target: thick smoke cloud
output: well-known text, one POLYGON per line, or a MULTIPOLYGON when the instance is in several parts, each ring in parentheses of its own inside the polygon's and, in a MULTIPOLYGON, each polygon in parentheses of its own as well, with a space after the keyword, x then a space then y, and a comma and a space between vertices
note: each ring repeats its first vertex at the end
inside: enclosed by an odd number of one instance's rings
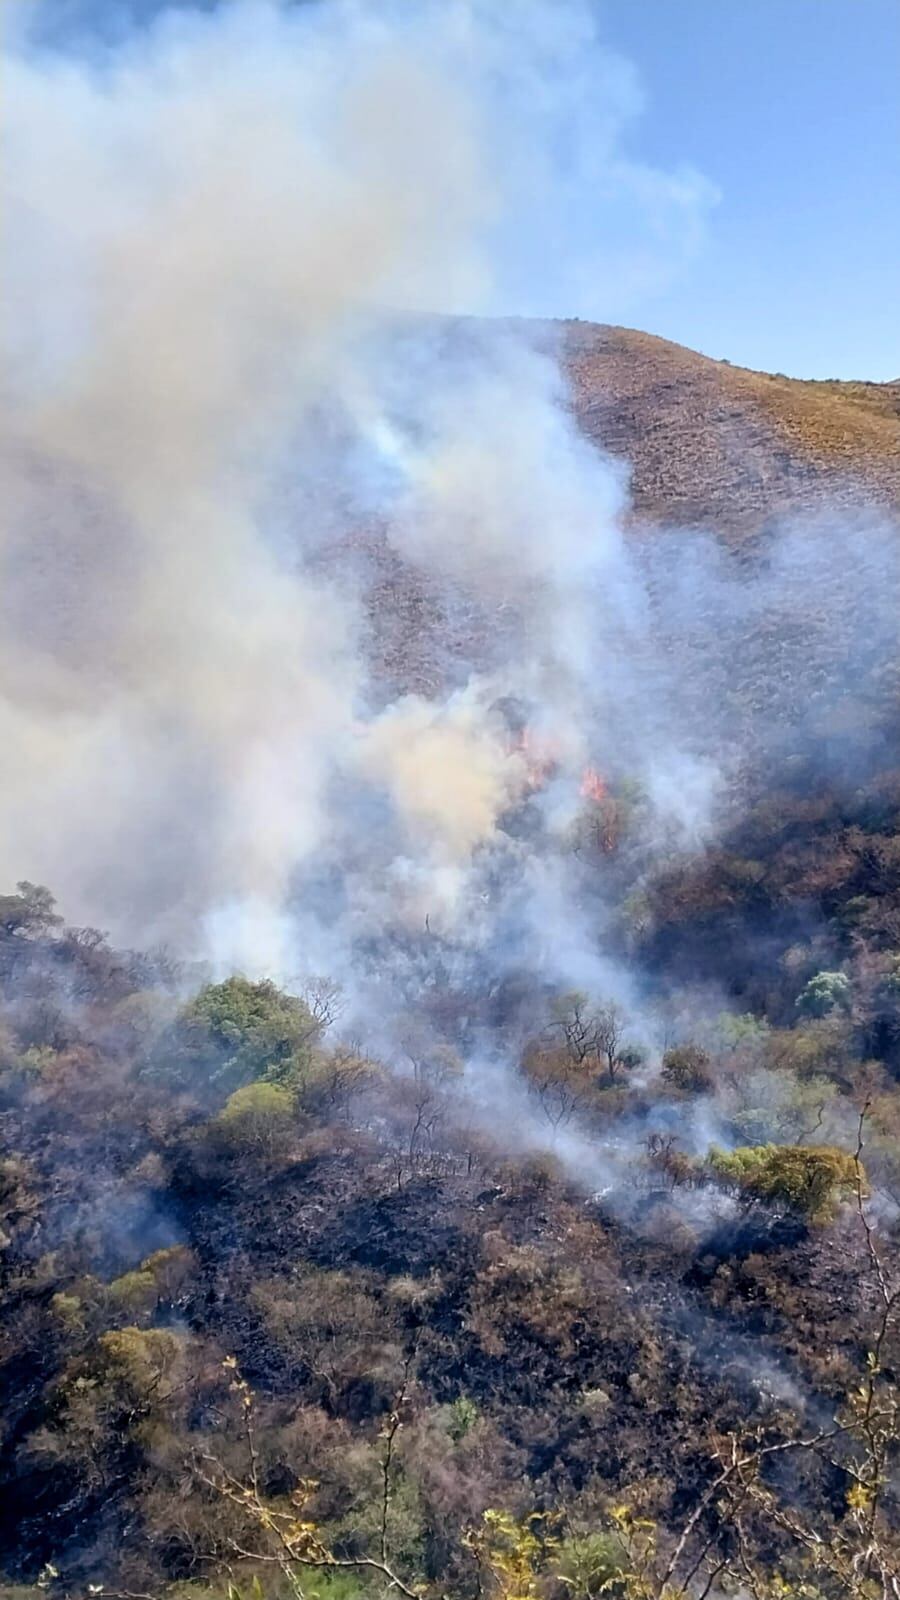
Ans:
MULTIPOLYGON (((698 178, 645 171, 626 158, 621 136, 640 99, 626 70, 599 49, 588 6, 537 4, 474 3, 419 7, 251 4, 163 12, 110 43, 37 7, 38 37, 13 29, 6 60, 2 496, 0 868, 6 881, 48 882, 69 917, 141 946, 164 940, 188 957, 285 981, 324 972, 345 986, 347 1025, 393 1060, 411 1023, 464 1053, 467 1110, 490 1126, 502 1100, 522 1149, 550 1138, 526 1089, 507 1069, 562 989, 617 999, 630 1015, 630 1041, 656 1052, 662 1037, 637 976, 612 957, 602 873, 576 847, 586 808, 605 786, 636 796, 629 879, 707 838, 754 763, 786 737, 810 747, 858 668, 867 670, 893 636, 900 582, 893 540, 824 523, 759 547, 752 576, 706 539, 626 533, 627 478, 578 433, 562 377, 560 328, 472 314, 542 309, 541 281, 575 309, 581 281, 614 288, 604 225, 624 205, 635 218, 634 252, 617 276, 646 283, 692 247, 710 196, 698 178), (666 239, 664 261, 644 253, 654 231, 666 239)), ((602 1149, 573 1127, 553 1131, 558 1153, 594 1189, 618 1185, 648 1127, 625 1117, 602 1149)), ((705 1100, 692 1118, 674 1108, 683 1142, 699 1152, 723 1133, 705 1100)))
MULTIPOLYGON (((484 905, 484 856, 529 779, 523 753, 489 707, 503 693, 525 695, 559 758, 554 804, 569 812, 614 654, 597 646, 597 606, 617 615, 618 640, 639 624, 639 601, 616 521, 623 497, 616 475, 577 438, 551 355, 511 327, 435 326, 421 314, 495 305, 506 291, 512 245, 537 237, 562 177, 547 153, 561 140, 570 181, 627 184, 627 162, 616 152, 624 95, 618 64, 599 55, 588 11, 529 6, 512 31, 494 4, 419 8, 235 6, 212 13, 167 12, 112 47, 43 43, 13 28, 6 65, 3 697, 0 711, 8 777, 1 800, 2 871, 51 882, 71 915, 108 926, 117 938, 167 939, 220 963, 289 972, 299 915, 309 941, 337 953, 323 933, 311 932, 312 874, 341 879, 340 916, 332 899, 318 921, 354 934, 367 916, 404 925, 430 913, 448 930, 484 905), (438 591, 443 583, 509 615, 511 637, 487 664, 456 653, 455 678, 437 700, 380 698, 362 645, 359 595, 320 558, 333 531, 387 525, 394 549, 438 591), (610 94, 590 117, 583 68, 590 57, 610 94)), ((567 258, 584 267, 593 241, 577 236, 567 258)))

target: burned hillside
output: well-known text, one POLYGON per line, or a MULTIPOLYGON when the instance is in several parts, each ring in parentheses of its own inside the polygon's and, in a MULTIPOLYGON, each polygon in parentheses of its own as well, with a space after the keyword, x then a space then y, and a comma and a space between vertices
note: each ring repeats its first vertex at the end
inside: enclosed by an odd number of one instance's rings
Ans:
POLYGON ((603 196, 636 216, 635 255, 689 253, 715 198, 699 174, 636 159, 627 146, 636 92, 583 1, 502 5, 286 4, 124 8, 109 37, 42 33, 43 5, 17 8, 3 48, 9 294, 4 296, 0 694, 0 1600, 727 1600, 885 1600, 900 1593, 900 1086, 900 894, 898 386, 806 383, 741 370, 628 329, 511 317, 526 279, 583 285, 607 262, 603 196))

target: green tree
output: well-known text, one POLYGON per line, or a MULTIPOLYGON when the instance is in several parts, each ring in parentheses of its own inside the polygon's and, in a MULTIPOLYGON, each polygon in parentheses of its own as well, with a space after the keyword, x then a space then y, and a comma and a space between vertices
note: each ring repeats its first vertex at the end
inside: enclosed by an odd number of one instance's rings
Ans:
POLYGON ((315 1015, 304 999, 284 992, 270 981, 253 982, 242 976, 234 976, 221 983, 204 987, 183 1009, 176 1023, 175 1040, 178 1055, 190 1069, 231 1090, 261 1078, 295 1088, 309 1071, 314 1049, 325 1026, 325 1018, 315 1015))
POLYGON ((823 1017, 834 1011, 849 1012, 852 1001, 852 988, 849 978, 841 971, 821 971, 809 980, 797 998, 796 1005, 800 1012, 808 1016, 823 1017))
POLYGON ((833 1146, 781 1146, 766 1144, 738 1148, 728 1153, 715 1148, 710 1152, 709 1164, 716 1177, 734 1187, 749 1199, 783 1207, 811 1222, 826 1222, 833 1217, 841 1200, 848 1198, 856 1191, 857 1167, 853 1156, 833 1146))

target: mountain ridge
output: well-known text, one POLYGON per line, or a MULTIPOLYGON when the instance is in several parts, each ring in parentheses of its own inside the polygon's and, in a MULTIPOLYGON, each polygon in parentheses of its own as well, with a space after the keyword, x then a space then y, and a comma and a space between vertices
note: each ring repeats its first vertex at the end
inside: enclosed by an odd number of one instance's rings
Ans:
POLYGON ((900 509, 900 383, 797 379, 736 366, 639 330, 601 324, 566 322, 559 324, 562 363, 570 386, 572 406, 583 432, 605 451, 630 463, 633 516, 640 520, 714 528, 728 543, 739 543, 777 520, 823 507, 900 509))

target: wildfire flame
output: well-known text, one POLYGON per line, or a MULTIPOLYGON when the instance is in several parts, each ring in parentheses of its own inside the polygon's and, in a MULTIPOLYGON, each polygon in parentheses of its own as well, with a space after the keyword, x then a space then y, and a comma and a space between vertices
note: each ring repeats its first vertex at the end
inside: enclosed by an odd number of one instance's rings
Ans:
MULTIPOLYGON (((550 734, 536 731, 523 722, 519 727, 507 729, 507 750, 510 755, 520 758, 524 766, 526 787, 531 792, 542 789, 559 769, 562 758, 562 749, 558 741, 550 734)), ((592 805, 599 806, 609 798, 607 781, 595 767, 588 766, 583 769, 579 787, 580 798, 592 805)))
POLYGON ((607 798, 607 785, 601 774, 595 769, 591 767, 586 767, 583 773, 580 785, 580 797, 594 804, 600 804, 607 798))

